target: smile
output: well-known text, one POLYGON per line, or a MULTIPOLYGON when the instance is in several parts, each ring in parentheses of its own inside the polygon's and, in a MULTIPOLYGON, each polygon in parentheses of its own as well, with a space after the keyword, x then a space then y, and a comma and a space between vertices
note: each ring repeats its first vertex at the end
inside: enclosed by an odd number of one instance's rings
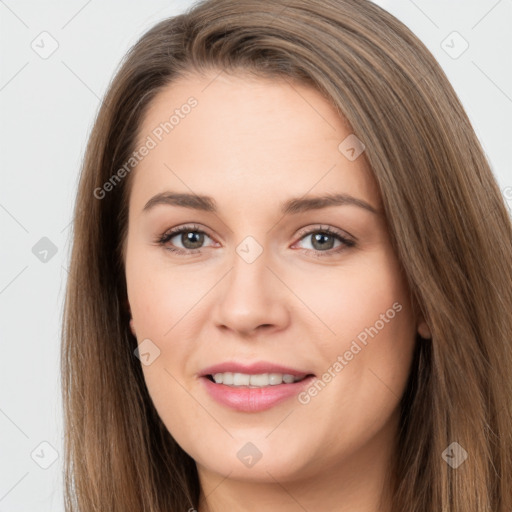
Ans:
POLYGON ((258 374, 252 375, 237 373, 226 372, 203 376, 201 379, 210 397, 218 403, 236 411, 245 412, 258 412, 267 410, 299 394, 303 389, 307 388, 316 377, 312 375, 297 377, 287 374, 258 374), (223 382, 225 377, 228 382, 223 382))

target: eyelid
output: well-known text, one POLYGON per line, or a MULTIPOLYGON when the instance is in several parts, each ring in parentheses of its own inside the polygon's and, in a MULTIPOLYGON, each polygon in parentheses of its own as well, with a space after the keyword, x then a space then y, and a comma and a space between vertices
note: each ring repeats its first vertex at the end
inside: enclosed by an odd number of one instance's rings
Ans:
MULTIPOLYGON (((184 232, 195 232, 204 234, 216 242, 216 239, 208 233, 208 231, 199 225, 194 223, 190 224, 186 224, 177 226, 173 228, 167 229, 162 235, 157 238, 157 242, 164 243, 174 237, 184 232)), ((196 251, 193 249, 183 249, 189 251, 196 251)))
POLYGON ((297 236, 300 241, 304 236, 309 235, 315 232, 322 232, 327 233, 338 236, 345 239, 350 239, 350 241, 357 242, 357 238, 348 232, 343 230, 326 225, 316 224, 318 225, 310 225, 302 229, 298 232, 297 236))

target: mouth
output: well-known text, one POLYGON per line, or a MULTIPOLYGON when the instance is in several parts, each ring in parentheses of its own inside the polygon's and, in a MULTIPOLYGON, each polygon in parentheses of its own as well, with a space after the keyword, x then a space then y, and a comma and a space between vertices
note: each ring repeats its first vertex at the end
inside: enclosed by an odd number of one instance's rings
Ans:
POLYGON ((259 374, 247 374, 232 372, 218 372, 202 375, 200 379, 203 383, 207 393, 217 403, 233 411, 248 413, 262 412, 278 405, 288 403, 291 398, 295 397, 313 383, 316 377, 313 373, 295 375, 275 373, 259 374))

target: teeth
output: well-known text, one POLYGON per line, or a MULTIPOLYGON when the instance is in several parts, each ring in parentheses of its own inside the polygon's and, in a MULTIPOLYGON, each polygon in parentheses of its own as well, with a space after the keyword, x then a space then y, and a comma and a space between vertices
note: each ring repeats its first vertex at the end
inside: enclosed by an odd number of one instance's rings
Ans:
POLYGON ((274 373, 270 373, 272 374, 268 374, 268 378, 270 386, 271 385, 277 385, 282 383, 283 381, 283 376, 282 374, 274 373))
POLYGON ((244 385, 248 386, 250 383, 250 376, 245 374, 238 373, 234 373, 233 378, 233 385, 236 386, 240 386, 244 385))
MULTIPOLYGON (((233 377, 233 373, 229 372, 227 372, 223 374, 221 373, 215 375, 220 376, 221 381, 217 383, 225 383, 227 385, 232 385, 234 384, 233 377)), ((215 376, 214 379, 217 381, 215 376)))
POLYGON ((264 387, 271 385, 278 385, 284 383, 291 383, 299 381, 303 379, 303 377, 296 377, 289 374, 271 373, 252 375, 239 373, 225 372, 223 373, 217 373, 213 375, 214 381, 218 384, 222 384, 235 387, 239 386, 264 387))

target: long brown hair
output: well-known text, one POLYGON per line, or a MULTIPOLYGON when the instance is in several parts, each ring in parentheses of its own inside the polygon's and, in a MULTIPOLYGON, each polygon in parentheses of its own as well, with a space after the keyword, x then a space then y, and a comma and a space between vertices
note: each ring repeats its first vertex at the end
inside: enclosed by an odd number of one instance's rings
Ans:
POLYGON ((380 189, 392 241, 414 297, 432 331, 432 340, 418 339, 413 367, 401 405, 401 425, 394 469, 393 509, 411 512, 511 512, 512 503, 512 229, 509 213, 473 128, 444 72, 420 40, 396 18, 367 0, 205 0, 181 15, 162 21, 144 35, 129 52, 111 84, 100 109, 87 147, 75 205, 72 250, 64 309, 62 356, 62 385, 65 427, 65 502, 67 511, 155 512, 184 511, 198 506, 199 486, 195 463, 176 443, 159 418, 146 389, 139 360, 132 354, 138 343, 130 332, 122 248, 126 235, 130 174, 120 180, 118 171, 131 157, 139 136, 137 130, 152 98, 168 84, 190 71, 244 72, 263 77, 284 78, 317 87, 348 122, 353 133, 365 144, 365 154, 380 189), (445 462, 442 454, 455 441, 467 452, 468 459, 456 469, 445 462))

